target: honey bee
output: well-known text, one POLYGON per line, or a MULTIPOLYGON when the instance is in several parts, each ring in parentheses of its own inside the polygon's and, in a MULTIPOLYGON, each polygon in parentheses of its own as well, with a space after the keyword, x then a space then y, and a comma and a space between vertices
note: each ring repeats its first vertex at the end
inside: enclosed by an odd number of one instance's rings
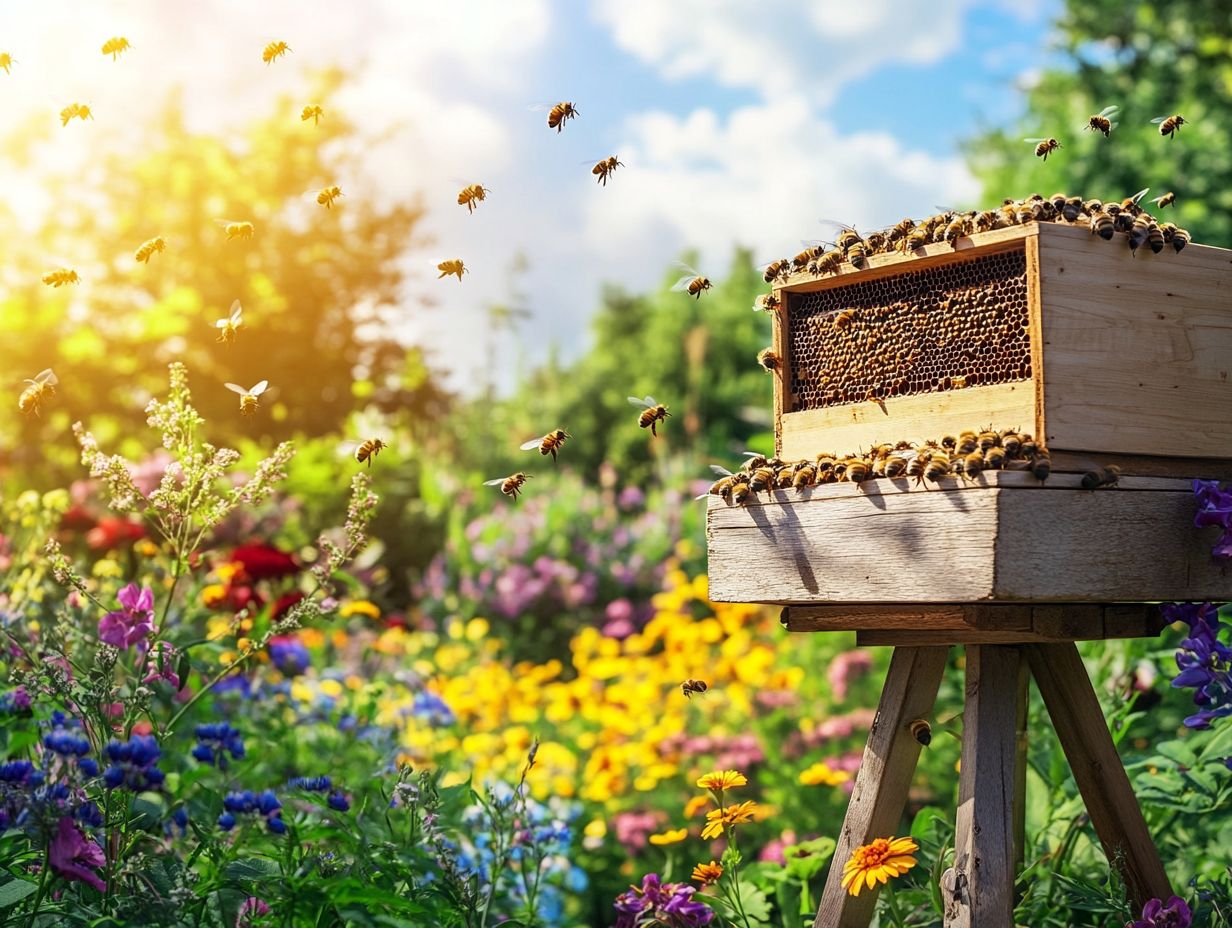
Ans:
POLYGON ((790 276, 791 268, 791 260, 783 258, 764 265, 763 270, 763 279, 766 283, 770 283, 780 277, 785 279, 790 276))
POLYGON ((131 48, 129 41, 123 37, 113 37, 106 41, 103 45, 101 50, 103 55, 111 55, 114 62, 121 53, 131 48))
POLYGON ((995 432, 990 429, 979 433, 978 438, 978 447, 981 452, 985 452, 999 444, 1000 436, 995 432))
POLYGON ((541 455, 551 454, 554 463, 557 459, 557 453, 567 439, 571 437, 565 430, 558 428, 539 438, 533 439, 520 445, 520 450, 527 451, 538 449, 541 455))
POLYGON ((268 65, 278 58, 284 55, 292 50, 285 41, 270 41, 264 48, 262 54, 262 60, 268 65))
POLYGON ((843 253, 844 259, 855 268, 863 268, 867 263, 867 259, 868 251, 863 241, 855 241, 846 248, 843 253))
POLYGON ((622 162, 618 161, 616 156, 614 155, 606 159, 597 162, 592 169, 592 174, 596 176, 598 182, 605 186, 609 175, 619 166, 624 166, 622 162))
POLYGON ((1175 251, 1179 253, 1190 241, 1190 233, 1186 230, 1178 227, 1173 230, 1171 241, 1175 251))
POLYGON ((863 239, 853 227, 827 221, 839 227, 839 231, 835 241, 835 245, 839 250, 846 251, 855 245, 862 243, 863 239))
POLYGON ((467 273, 470 271, 464 265, 463 259, 448 259, 437 264, 437 269, 441 272, 438 276, 438 280, 451 275, 456 275, 461 282, 463 273, 467 273))
POLYGON ((974 451, 958 458, 962 466, 962 473, 968 478, 972 480, 978 477, 985 467, 985 456, 978 451, 974 451))
POLYGON ((921 481, 928 481, 937 482, 943 477, 949 475, 952 471, 951 465, 947 456, 940 454, 935 454, 930 456, 921 476, 921 481))
POLYGON ((1128 212, 1132 216, 1136 216, 1142 212, 1141 201, 1149 191, 1150 187, 1144 188, 1133 195, 1124 199, 1119 206, 1123 212, 1128 212))
POLYGON ((526 480, 532 479, 532 475, 521 472, 517 472, 507 477, 497 478, 484 482, 484 486, 500 486, 500 490, 503 494, 512 498, 515 502, 526 480))
POLYGON ((709 689, 708 685, 705 681, 693 679, 687 679, 681 685, 681 691, 686 698, 691 698, 691 694, 703 694, 709 689))
POLYGON ((1083 211, 1083 202, 1081 197, 1076 196, 1072 197, 1067 197, 1061 209, 1062 215, 1065 220, 1069 222, 1077 222, 1083 211))
POLYGON ((1156 221, 1152 218, 1149 224, 1147 242, 1153 253, 1158 254, 1162 252, 1166 244, 1163 232, 1156 221))
POLYGON ((1110 241, 1113 237, 1115 230, 1115 224, 1112 216, 1102 210, 1091 213, 1090 223, 1091 233, 1110 241))
POLYGON ((28 416, 39 416, 43 405, 49 398, 55 394, 55 387, 58 383, 58 379, 50 368, 42 371, 33 378, 25 381, 28 385, 21 392, 18 399, 19 411, 28 416))
POLYGON ((997 470, 1004 469, 1007 457, 1007 453, 1003 447, 991 447, 985 453, 983 463, 984 469, 993 470, 997 470))
POLYGON ((884 253, 888 247, 888 238, 886 233, 878 231, 874 231, 866 235, 864 243, 866 254, 877 254, 884 253))
POLYGON ((338 185, 323 187, 316 195, 316 202, 328 209, 332 209, 335 199, 345 196, 338 185))
POLYGON ((217 224, 221 226, 225 232, 227 241, 240 240, 250 240, 254 237, 255 231, 254 223, 248 221, 221 220, 216 220, 217 224))
POLYGON ((908 461, 906 457, 899 453, 895 453, 888 457, 885 463, 884 476, 889 479, 897 479, 903 477, 906 473, 908 465, 908 461))
POLYGON ((1119 106, 1111 105, 1103 109, 1098 113, 1090 117, 1084 128, 1101 132, 1106 138, 1110 136, 1110 132, 1117 127, 1118 123, 1110 121, 1119 112, 1119 106))
POLYGON ((60 115, 62 126, 66 126, 72 118, 77 118, 83 121, 87 119, 93 120, 93 116, 90 107, 87 105, 80 104, 73 102, 60 111, 60 115))
POLYGON ((776 475, 775 468, 770 466, 761 466, 753 470, 748 481, 749 490, 754 494, 763 490, 769 493, 774 489, 776 484, 776 475))
POLYGON ((247 390, 233 383, 225 383, 225 387, 229 390, 240 395, 240 412, 244 415, 253 415, 259 407, 258 399, 268 388, 268 381, 263 380, 247 390))
POLYGON ((766 294, 761 294, 755 298, 753 305, 753 311, 763 311, 769 313, 776 312, 781 306, 781 300, 774 292, 766 294))
POLYGON ((302 109, 300 117, 302 122, 312 119, 315 125, 319 125, 319 119, 323 117, 323 108, 318 104, 307 104, 302 109))
POLYGON ((156 253, 161 253, 165 251, 166 247, 166 242, 163 237, 159 236, 144 242, 136 251, 134 256, 136 261, 142 263, 148 263, 151 257, 156 253))
POLYGON ((1152 200, 1159 208, 1163 208, 1174 205, 1176 198, 1175 192, 1169 191, 1163 195, 1152 200))
POLYGON ((11 67, 14 63, 18 63, 12 58, 10 53, 4 52, 0 52, 0 69, 4 70, 6 74, 11 74, 11 67))
POLYGON ((766 347, 757 356, 757 360, 760 366, 768 373, 775 373, 781 369, 781 361, 777 353, 772 348, 766 347))
POLYGON ((1023 443, 1022 437, 1016 432, 1007 430, 1001 434, 1001 447, 1004 448, 1007 455, 1012 458, 1017 456, 1021 451, 1023 443))
POLYGON ((696 299, 700 299, 702 292, 713 287, 709 279, 699 274, 687 265, 677 261, 676 266, 686 273, 670 289, 675 292, 685 292, 696 299))
POLYGON ((1111 487, 1117 485, 1121 471, 1115 464, 1106 466, 1095 466, 1084 474, 1081 481, 1081 488, 1088 490, 1093 490, 1100 487, 1111 487))
POLYGON ((792 266, 797 271, 804 269, 809 264, 822 256, 825 252, 825 248, 824 243, 815 240, 811 241, 802 241, 804 248, 792 260, 792 266))
POLYGON ((1049 154, 1061 148, 1062 147, 1057 139, 1053 138, 1027 138, 1022 140, 1035 145, 1035 155, 1046 161, 1049 154))
POLYGON ((846 466, 842 475, 842 479, 849 482, 857 483, 861 483, 869 478, 872 474, 872 469, 868 462, 859 458, 850 458, 845 461, 846 466))
POLYGON ((910 217, 906 217, 890 228, 885 232, 886 236, 887 244, 892 247, 897 247, 904 243, 908 236, 913 232, 916 227, 916 221, 910 217))
POLYGON ((80 283, 80 278, 76 271, 72 269, 62 267, 45 272, 42 276, 42 282, 47 285, 57 288, 69 284, 75 284, 80 283))
POLYGON ((820 256, 809 265, 809 270, 816 275, 828 274, 837 274, 841 269, 844 259, 843 253, 838 251, 831 251, 820 256))
POLYGON ((1172 140, 1175 133, 1180 131, 1180 129, 1186 122, 1185 117, 1179 115, 1163 116, 1155 118, 1149 121, 1153 124, 1158 125, 1161 136, 1165 136, 1172 140))
POLYGON ((720 465, 710 465, 712 471, 720 476, 710 486, 707 492, 695 498, 699 500, 707 498, 712 495, 718 496, 726 502, 731 503, 734 488, 737 482, 747 480, 746 476, 734 474, 720 465))
POLYGON ((364 463, 370 468, 372 461, 379 452, 389 446, 384 441, 378 438, 371 438, 358 443, 355 449, 354 456, 357 462, 364 463))
POLYGON ((816 484, 818 476, 816 465, 808 462, 801 462, 796 468, 792 478, 792 486, 798 492, 803 490, 816 484))
POLYGON ((738 505, 744 505, 752 495, 752 491, 747 477, 745 478, 736 480, 733 484, 731 491, 731 503, 738 505))
POLYGON ((565 123, 569 119, 576 118, 580 113, 572 102, 560 102, 551 107, 547 119, 547 127, 556 129, 558 133, 562 131, 565 123))
POLYGON ((840 312, 834 317, 833 325, 836 330, 842 330, 850 327, 857 317, 856 309, 848 309, 840 312))
POLYGON ((978 437, 976 433, 972 431, 961 431, 958 437, 958 441, 955 447, 955 453, 962 455, 966 455, 975 452, 978 446, 978 437))
POLYGON ((220 319, 215 322, 215 326, 219 331, 216 341, 229 344, 234 342, 238 331, 242 326, 242 306, 238 299, 233 301, 228 318, 220 319))
POLYGON ((465 187, 458 193, 457 202, 460 205, 466 205, 469 212, 473 212, 479 202, 484 201, 487 194, 491 192, 489 188, 486 188, 479 184, 473 184, 465 187))
POLYGON ((793 488, 796 469, 805 462, 798 462, 795 464, 782 466, 777 470, 775 486, 779 489, 793 488))
MULTIPOLYGON (((1155 219, 1148 214, 1143 213, 1134 220, 1129 231, 1128 243, 1132 253, 1136 254, 1137 249, 1147 242, 1152 236, 1152 227, 1156 226, 1155 219)), ((1162 233, 1158 233, 1159 237, 1159 250, 1162 251, 1163 244, 1162 233)))
POLYGON ((925 451, 920 451, 911 457, 908 463, 905 474, 910 478, 916 478, 917 484, 921 482, 924 470, 928 463, 932 453, 925 451))
POLYGON ((1004 218, 1000 212, 995 210, 987 210, 975 214, 970 221, 975 232, 985 232, 1000 228, 1005 224, 1004 218))
POLYGON ((648 395, 642 399, 631 396, 627 398, 629 403, 642 409, 638 418, 638 426, 644 429, 648 427, 652 430, 652 435, 657 436, 656 426, 658 422, 664 422, 670 415, 665 405, 657 403, 652 396, 648 395))
POLYGON ((943 239, 953 247, 957 249, 957 239, 968 236, 973 232, 973 214, 962 214, 953 219, 947 226, 943 234, 943 239))
POLYGON ((921 226, 912 230, 903 241, 903 251, 906 252, 914 251, 927 245, 931 240, 931 231, 929 227, 921 226))
POLYGON ((1040 452, 1032 457, 1030 465, 1030 471, 1036 479, 1042 482, 1046 481, 1050 475, 1051 465, 1050 456, 1045 452, 1040 452))
POLYGON ((910 723, 909 728, 911 734, 915 741, 922 746, 927 746, 931 744, 932 738, 931 726, 928 721, 921 719, 915 719, 910 723))

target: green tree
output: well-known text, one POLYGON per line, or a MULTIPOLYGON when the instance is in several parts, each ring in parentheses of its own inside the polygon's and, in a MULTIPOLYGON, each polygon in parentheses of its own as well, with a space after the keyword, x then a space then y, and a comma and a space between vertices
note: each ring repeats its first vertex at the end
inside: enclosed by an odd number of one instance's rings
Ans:
POLYGON ((984 184, 987 204, 1037 191, 1046 196, 1058 190, 1104 199, 1124 198, 1149 185, 1152 197, 1172 190, 1178 194, 1176 207, 1161 212, 1191 232, 1195 242, 1232 247, 1232 81, 1232 12, 1226 3, 1180 0, 1162 4, 1140 0, 1068 0, 1057 25, 1059 64, 1045 69, 1027 95, 1026 115, 1016 127, 987 132, 968 144, 971 163, 984 184), (1089 116, 1112 103, 1120 106, 1119 125, 1108 138, 1083 128, 1089 116), (1034 136, 1055 136, 1064 147, 1042 162, 1021 139, 1034 136), (1171 140, 1161 136, 1151 118, 1178 113, 1184 115, 1187 125, 1171 140))

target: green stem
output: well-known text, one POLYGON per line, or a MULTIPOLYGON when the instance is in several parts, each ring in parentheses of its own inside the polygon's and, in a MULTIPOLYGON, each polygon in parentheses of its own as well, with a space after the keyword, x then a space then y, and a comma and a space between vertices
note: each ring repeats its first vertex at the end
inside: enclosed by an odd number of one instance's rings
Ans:
POLYGON ((49 852, 45 852, 36 896, 34 903, 26 924, 27 928, 31 928, 33 925, 38 913, 47 888, 48 876, 50 869, 49 852))
POLYGON ((904 928, 905 924, 903 917, 898 907, 897 899, 892 884, 887 884, 886 889, 886 893, 887 907, 894 925, 898 928, 904 928))
POLYGON ((181 717, 186 713, 202 698, 207 694, 225 677, 237 670, 253 656, 258 652, 256 648, 242 653, 239 658, 217 673, 187 702, 174 715, 163 730, 163 736, 170 734, 181 717))

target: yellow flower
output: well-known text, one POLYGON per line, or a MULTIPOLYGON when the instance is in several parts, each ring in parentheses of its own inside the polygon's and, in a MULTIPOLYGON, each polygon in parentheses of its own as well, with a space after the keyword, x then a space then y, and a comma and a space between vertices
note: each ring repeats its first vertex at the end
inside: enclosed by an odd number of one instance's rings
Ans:
POLYGON ((102 558, 97 561, 92 568, 92 572, 95 577, 106 578, 117 578, 123 576, 123 571, 119 564, 115 560, 108 558, 102 558))
POLYGON ((845 771, 836 771, 824 762, 817 762, 799 774, 799 782, 805 785, 818 785, 835 786, 840 785, 850 780, 850 774, 845 771))
POLYGON ((694 867, 691 878, 704 886, 716 883, 721 877, 723 873, 723 867, 712 859, 709 863, 699 864, 694 867))
POLYGON ((159 552, 158 546, 153 542, 148 539, 140 539, 134 545, 134 551, 140 556, 148 558, 156 557, 159 552))
POLYGON ((605 820, 598 818, 589 821, 583 830, 585 836, 591 838, 601 838, 605 836, 607 832, 607 826, 605 820))
POLYGON ((212 608, 219 605, 226 599, 227 593, 226 587, 222 584, 211 584, 204 587, 201 591, 201 598, 202 604, 209 608, 212 608))
POLYGON ((756 809, 756 803, 752 801, 745 801, 736 805, 712 810, 707 813, 707 824, 702 832, 701 837, 707 840, 721 836, 727 827, 746 823, 750 821, 756 809))
POLYGON ((731 788, 746 785, 748 781, 744 774, 734 770, 723 770, 709 773, 699 778, 696 783, 699 788, 721 792, 731 788))
POLYGON ((707 806, 712 799, 708 796, 703 795, 691 798, 686 805, 684 809, 684 817, 691 818, 695 816, 707 806))
POLYGON ((342 605, 339 610, 339 615, 344 618, 348 618, 355 615, 359 615, 366 616, 372 619, 378 619, 382 616, 379 607, 367 600, 352 600, 342 605))
POLYGON ((851 858, 844 866, 844 873, 841 884, 853 896, 857 896, 863 887, 872 888, 875 883, 885 884, 889 878, 902 875, 917 864, 917 860, 910 855, 919 849, 913 838, 888 838, 879 838, 867 845, 859 846, 853 850, 851 858))
POLYGON ((687 829, 680 828, 649 836, 649 842, 653 845, 660 846, 674 844, 684 841, 687 837, 687 829))

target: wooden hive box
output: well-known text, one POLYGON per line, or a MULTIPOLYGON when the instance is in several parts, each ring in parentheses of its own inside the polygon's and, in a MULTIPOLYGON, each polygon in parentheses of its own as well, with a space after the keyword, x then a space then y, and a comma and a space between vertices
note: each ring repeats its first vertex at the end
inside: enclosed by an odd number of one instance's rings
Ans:
POLYGON ((1232 477, 1232 251, 1197 245, 1155 254, 1144 246, 1133 256, 1122 233, 1109 242, 1093 236, 1085 225, 1031 223, 922 248, 912 256, 882 255, 832 276, 796 275, 776 287, 775 346, 784 366, 776 378, 775 416, 777 456, 786 461, 857 452, 882 443, 925 441, 972 428, 1014 428, 1043 438, 1052 455, 1053 476, 1043 485, 1026 472, 987 472, 974 481, 950 476, 929 484, 881 479, 757 495, 748 505, 732 506, 712 497, 708 514, 711 598, 721 601, 830 604, 941 603, 1112 603, 1232 598, 1232 574, 1210 561, 1211 538, 1191 526, 1196 507, 1190 477, 1232 477), (1081 490, 1080 474, 1094 463, 1117 463, 1124 476, 1115 488, 1081 490))

